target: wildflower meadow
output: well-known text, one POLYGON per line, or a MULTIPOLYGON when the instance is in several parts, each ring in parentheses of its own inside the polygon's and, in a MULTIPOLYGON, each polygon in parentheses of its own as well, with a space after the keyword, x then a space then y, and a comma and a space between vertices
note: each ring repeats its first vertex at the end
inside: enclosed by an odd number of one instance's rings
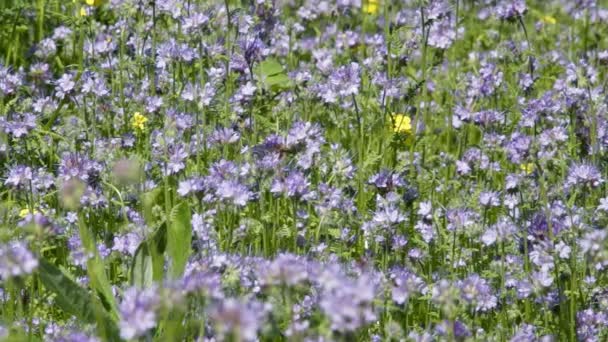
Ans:
POLYGON ((608 341, 608 0, 0 0, 0 341, 303 341, 486 341, 509 342, 608 341))

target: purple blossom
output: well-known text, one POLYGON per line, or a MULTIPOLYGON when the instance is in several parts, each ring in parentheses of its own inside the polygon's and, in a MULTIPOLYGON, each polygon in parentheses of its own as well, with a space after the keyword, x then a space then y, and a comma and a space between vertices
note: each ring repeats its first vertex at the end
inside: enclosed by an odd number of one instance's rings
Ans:
POLYGON ((123 299, 119 306, 120 320, 119 325, 121 337, 128 340, 142 336, 149 330, 156 326, 157 315, 156 311, 160 303, 160 298, 157 292, 156 288, 152 287, 147 289, 139 289, 132 287, 124 291, 123 299))
POLYGON ((288 197, 297 198, 306 198, 310 193, 309 189, 310 183, 302 172, 295 170, 297 171, 292 171, 283 179, 274 179, 270 192, 276 194, 284 194, 288 197))
POLYGON ((511 20, 517 17, 523 16, 527 10, 526 1, 524 0, 503 0, 498 4, 496 9, 497 15, 500 19, 511 20))
POLYGON ((32 182, 33 177, 33 173, 31 168, 23 165, 16 165, 9 170, 9 173, 4 183, 5 184, 16 188, 21 187, 28 185, 31 180, 32 182))
POLYGON ((252 192, 244 185, 234 180, 225 180, 220 183, 217 187, 216 191, 216 195, 223 200, 228 201, 237 206, 245 206, 253 197, 252 192))
POLYGON ((493 290, 488 281, 475 274, 473 274, 458 283, 458 287, 460 288, 462 298, 465 302, 474 306, 476 311, 481 312, 485 312, 494 309, 497 305, 497 297, 493 294, 493 290))
POLYGON ((600 172, 596 167, 588 164, 574 164, 569 170, 565 185, 567 189, 574 186, 583 186, 591 188, 599 187, 604 181, 600 172))
POLYGON ((227 298, 216 304, 211 310, 210 315, 215 327, 216 331, 220 337, 225 338, 232 333, 236 336, 245 341, 254 341, 261 326, 263 317, 266 315, 267 308, 262 304, 257 302, 244 303, 232 298, 227 298))
POLYGON ((31 273, 38 267, 38 260, 27 247, 25 243, 20 241, 15 241, 0 245, 0 279, 5 280, 14 277, 26 275, 31 273))

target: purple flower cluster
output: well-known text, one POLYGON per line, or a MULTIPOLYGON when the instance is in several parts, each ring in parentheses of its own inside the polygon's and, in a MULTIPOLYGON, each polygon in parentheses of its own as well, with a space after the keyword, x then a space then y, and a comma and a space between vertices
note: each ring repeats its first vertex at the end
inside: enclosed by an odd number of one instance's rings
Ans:
POLYGON ((602 1, 530 0, 471 1, 419 0, 175 1, 15 1, 0 11, 0 76, 0 303, 2 318, 1 336, 64 341, 147 340, 447 341, 602 341, 607 339, 608 200, 605 168, 608 164, 607 46, 604 40, 608 8, 602 1))

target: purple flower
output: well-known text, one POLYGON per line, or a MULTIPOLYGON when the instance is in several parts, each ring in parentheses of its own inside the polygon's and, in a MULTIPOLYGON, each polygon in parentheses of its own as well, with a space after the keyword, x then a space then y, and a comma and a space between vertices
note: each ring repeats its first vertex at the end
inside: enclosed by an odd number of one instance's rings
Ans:
POLYGON ((448 220, 447 231, 462 231, 471 226, 476 225, 479 218, 478 214, 471 210, 467 209, 451 209, 447 211, 446 216, 448 220))
POLYGON ((391 292, 391 297, 394 302, 400 305, 406 303, 411 296, 415 294, 423 294, 427 292, 427 287, 423 280, 412 271, 406 269, 402 270, 395 270, 389 274, 393 282, 393 286, 391 292))
POLYGON ((56 96, 60 99, 62 99, 67 95, 73 91, 75 86, 75 82, 73 80, 73 76, 67 73, 62 75, 60 79, 57 80, 56 85, 56 96))
POLYGON ((203 242, 211 242, 215 235, 214 226, 214 221, 216 210, 208 210, 201 214, 193 213, 191 218, 192 226, 193 233, 203 242))
POLYGON ((467 92, 468 98, 483 97, 487 97, 493 95, 498 88, 502 85, 503 79, 503 72, 499 70, 495 64, 484 62, 482 62, 478 76, 470 76, 470 80, 469 82, 470 86, 467 92))
POLYGON ((46 38, 39 42, 39 43, 37 47, 36 46, 35 56, 39 58, 44 59, 51 57, 56 54, 57 48, 57 47, 54 40, 50 38, 46 38))
POLYGON ((577 312, 576 318, 577 320, 576 330, 578 339, 580 341, 592 342, 593 341, 600 341, 600 335, 602 328, 608 324, 608 319, 607 315, 603 312, 596 312, 592 309, 588 309, 581 311, 577 312))
POLYGON ((445 279, 440 279, 437 283, 433 285, 431 293, 431 299, 433 303, 445 313, 449 315, 456 311, 456 305, 457 301, 460 296, 460 292, 458 288, 454 286, 451 282, 445 279))
POLYGON ((385 169, 375 174, 368 179, 368 184, 374 185, 377 188, 384 191, 391 191, 403 187, 408 183, 399 175, 390 171, 385 169))
POLYGON ((456 32, 454 29, 454 25, 450 19, 447 16, 446 18, 439 20, 435 22, 431 23, 429 30, 428 37, 428 45, 441 49, 446 49, 450 47, 456 38, 456 32))
POLYGON ((240 139, 240 134, 232 128, 219 128, 212 133, 209 138, 209 142, 212 144, 223 145, 235 143, 240 139))
POLYGON ((464 340, 472 334, 463 322, 457 320, 452 322, 445 320, 436 326, 436 330, 438 334, 446 337, 453 334, 457 341, 464 340))
POLYGON ((30 251, 24 242, 18 241, 14 241, 7 244, 0 245, 0 280, 6 280, 12 277, 23 276, 31 273, 38 267, 38 261, 34 255, 30 251))
POLYGON ((608 197, 605 197, 600 199, 600 204, 597 208, 597 210, 601 210, 605 212, 608 212, 608 197))
POLYGON ((221 340, 227 338, 229 334, 233 334, 241 339, 245 341, 255 341, 258 329, 261 327, 263 318, 266 314, 267 309, 263 304, 256 302, 244 303, 232 298, 228 298, 219 302, 211 309, 210 316, 214 324, 217 333, 221 340))
POLYGON ((137 249, 143 240, 143 238, 138 234, 134 232, 130 232, 122 235, 117 235, 114 237, 112 250, 116 251, 125 255, 134 256, 137 249))
POLYGON ((22 165, 18 165, 11 168, 7 177, 4 184, 11 186, 16 188, 26 186, 24 185, 29 185, 29 182, 32 181, 33 177, 32 169, 30 167, 22 165))
POLYGON ((480 193, 479 198, 479 204, 484 207, 496 207, 500 206, 500 194, 497 192, 489 191, 485 191, 480 193))
POLYGON ((59 166, 59 177, 66 181, 75 178, 87 183, 94 181, 103 169, 101 164, 91 160, 87 157, 81 154, 67 152, 62 155, 62 159, 59 166))
POLYGON ((309 189, 310 183, 302 172, 295 170, 296 171, 291 171, 285 179, 275 179, 270 190, 271 193, 278 194, 284 194, 288 197, 297 198, 306 198, 310 194, 309 189))
MULTIPOLYGON (((32 130, 36 128, 36 116, 30 113, 26 113, 19 115, 13 115, 13 120, 5 122, 3 125, 6 133, 10 134, 16 138, 20 138, 25 136, 32 130)), ((1 121, 0 125, 2 125, 1 121)))
POLYGON ((481 278, 478 274, 473 274, 458 283, 461 293, 461 298, 467 303, 474 306, 476 311, 481 312, 486 312, 493 309, 497 306, 497 297, 493 294, 493 290, 487 280, 481 278))
POLYGON ((496 9, 498 18, 506 20, 512 20, 516 18, 516 17, 520 17, 524 15, 527 10, 527 8, 525 0, 504 0, 499 4, 498 4, 496 9))
POLYGON ((227 180, 221 182, 217 187, 216 191, 216 195, 220 198, 224 200, 229 201, 233 204, 237 206, 244 206, 252 199, 253 195, 246 186, 234 180, 227 180))
POLYGON ((150 329, 155 327, 157 318, 156 311, 160 303, 160 299, 155 287, 140 290, 132 286, 124 292, 123 299, 119 306, 120 320, 119 324, 120 332, 120 336, 125 339, 130 340, 142 336, 150 329))
POLYGON ((399 208, 392 204, 388 204, 377 208, 374 214, 373 220, 375 224, 389 226, 403 222, 406 218, 399 208))
POLYGON ((73 235, 68 239, 67 244, 68 248, 70 251, 70 257, 74 265, 82 267, 86 269, 86 264, 89 259, 93 255, 88 255, 84 249, 81 241, 79 235, 73 235))
POLYGON ((372 306, 377 290, 375 282, 371 275, 365 274, 360 276, 356 279, 347 278, 339 274, 325 274, 322 279, 324 279, 322 297, 319 305, 322 310, 328 317, 331 323, 331 329, 336 331, 343 332, 353 331, 377 320, 377 316, 372 306))
POLYGON ((508 242, 513 236, 517 231, 517 228, 509 219, 505 218, 501 218, 498 222, 490 227, 482 234, 481 239, 484 245, 489 246, 493 245, 497 242, 508 242))
POLYGON ((508 342, 524 342, 535 341, 536 339, 536 327, 532 325, 528 324, 522 324, 508 342))
POLYGON ((259 270, 263 283, 267 285, 276 284, 285 284, 290 286, 294 286, 298 284, 307 281, 309 276, 308 271, 309 266, 307 260, 298 256, 290 254, 279 254, 274 260, 267 264, 262 265, 259 270))
POLYGON ((569 170, 565 185, 566 188, 569 188, 573 186, 583 186, 593 188, 597 187, 603 183, 604 181, 600 172, 595 166, 587 164, 576 164, 571 166, 569 170))

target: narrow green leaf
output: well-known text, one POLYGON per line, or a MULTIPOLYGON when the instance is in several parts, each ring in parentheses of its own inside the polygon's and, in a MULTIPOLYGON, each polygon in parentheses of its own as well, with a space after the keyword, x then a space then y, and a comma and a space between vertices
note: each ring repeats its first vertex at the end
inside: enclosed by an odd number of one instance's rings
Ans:
POLYGON ((93 324, 97 323, 100 334, 110 340, 116 341, 120 340, 118 330, 115 324, 99 302, 84 289, 74 282, 59 269, 51 263, 44 259, 39 259, 39 273, 40 279, 46 289, 52 292, 56 295, 55 300, 58 306, 67 313, 73 315, 86 322, 93 324))
POLYGON ((192 234, 190 220, 190 209, 186 202, 182 202, 173 208, 171 222, 167 232, 167 250, 171 260, 170 273, 173 278, 178 278, 182 274, 191 251, 191 246, 192 234))

